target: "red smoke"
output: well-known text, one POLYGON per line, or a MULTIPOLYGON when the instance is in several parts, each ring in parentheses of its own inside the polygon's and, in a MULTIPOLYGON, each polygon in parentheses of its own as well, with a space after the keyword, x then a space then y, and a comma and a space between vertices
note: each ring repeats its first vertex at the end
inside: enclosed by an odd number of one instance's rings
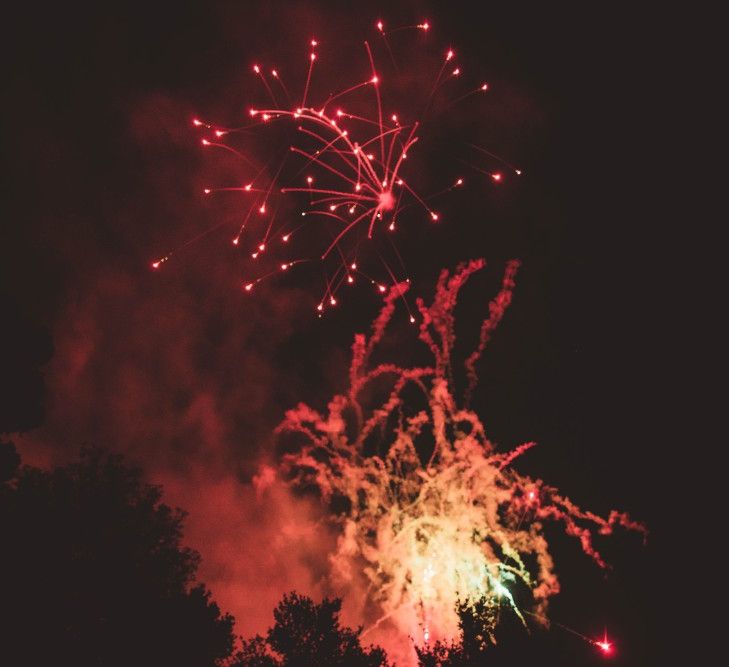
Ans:
POLYGON ((54 356, 46 371, 49 400, 44 426, 17 439, 25 463, 49 465, 73 458, 83 444, 97 445, 124 453, 131 462, 142 466, 149 480, 164 485, 166 502, 187 510, 185 543, 202 552, 200 579, 209 585, 221 607, 237 616, 237 632, 247 634, 265 630, 281 593, 294 588, 317 597, 316 574, 326 549, 326 535, 312 533, 309 507, 282 491, 269 493, 265 504, 257 502, 251 478, 286 406, 305 393, 300 372, 278 359, 283 350, 296 351, 298 336, 315 323, 310 305, 296 289, 280 287, 251 299, 240 293, 237 266, 227 258, 220 259, 218 243, 198 244, 162 273, 149 272, 145 259, 151 254, 150 244, 207 227, 216 212, 203 209, 198 196, 199 168, 189 145, 188 118, 171 99, 156 95, 141 101, 130 119, 130 140, 146 149, 149 169, 139 176, 145 187, 132 195, 126 207, 103 222, 114 230, 114 244, 106 245, 94 236, 58 236, 57 250, 72 267, 53 332, 54 356), (164 155, 183 145, 187 160, 175 162, 164 155))

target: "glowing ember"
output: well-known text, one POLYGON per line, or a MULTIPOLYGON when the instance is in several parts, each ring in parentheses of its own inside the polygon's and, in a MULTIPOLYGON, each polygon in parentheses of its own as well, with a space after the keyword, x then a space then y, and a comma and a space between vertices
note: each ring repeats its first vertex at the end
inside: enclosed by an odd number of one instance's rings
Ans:
POLYGON ((604 641, 597 641, 596 644, 604 653, 610 653, 612 649, 612 645, 610 642, 604 641))
POLYGON ((609 641, 607 635, 607 630, 604 634, 602 640, 597 640, 593 641, 594 645, 598 647, 604 655, 608 656, 613 653, 614 649, 613 643, 609 641))
MULTIPOLYGON (((452 354, 456 339, 453 316, 458 294, 470 275, 484 267, 483 260, 462 265, 453 275, 442 272, 431 307, 418 300, 419 338, 433 354, 432 365, 405 367, 392 362, 370 367, 370 357, 384 337, 397 301, 409 286, 403 283, 391 287, 369 337, 357 334, 353 346, 349 391, 330 400, 328 414, 322 414, 303 404, 288 412, 278 432, 302 435, 306 443, 282 457, 280 476, 301 489, 317 488, 323 502, 329 503, 339 531, 337 550, 331 557, 331 578, 336 585, 367 591, 369 605, 379 609, 379 616, 369 623, 364 634, 394 629, 402 638, 413 637, 419 644, 458 636, 457 602, 485 599, 489 610, 508 609, 524 623, 524 613, 544 621, 549 598, 560 590, 543 526, 548 519, 562 524, 567 534, 578 539, 583 551, 601 567, 606 566, 593 544, 593 534, 609 535, 617 525, 644 533, 644 527, 615 510, 606 518, 583 510, 546 483, 516 472, 511 463, 535 444, 526 443, 501 453, 487 438, 483 423, 466 405, 477 381, 475 365, 510 303, 519 262, 508 263, 499 294, 489 303, 489 316, 482 324, 478 344, 464 362, 468 382, 463 400, 457 401, 452 381, 455 364, 452 354), (383 397, 370 409, 365 401, 378 393, 383 397)), ((606 654, 613 649, 606 637, 596 644, 606 654)), ((483 641, 493 640, 497 613, 483 641)))
POLYGON ((379 206, 378 204, 379 211, 388 211, 392 210, 395 206, 396 202, 392 192, 388 190, 383 190, 379 195, 379 206))

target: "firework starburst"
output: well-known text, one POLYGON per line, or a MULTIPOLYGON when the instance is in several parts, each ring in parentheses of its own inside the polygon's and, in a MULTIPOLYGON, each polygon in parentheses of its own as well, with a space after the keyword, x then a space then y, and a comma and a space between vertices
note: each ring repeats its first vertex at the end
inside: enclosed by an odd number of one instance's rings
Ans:
MULTIPOLYGON (((325 287, 314 305, 319 314, 338 303, 341 288, 363 282, 381 293, 409 276, 393 237, 404 226, 413 234, 421 234, 422 226, 442 221, 441 197, 465 186, 465 178, 450 155, 437 157, 438 170, 450 174, 434 192, 422 193, 417 181, 428 166, 417 157, 423 129, 438 134, 437 112, 452 113, 452 108, 467 98, 489 91, 488 82, 462 87, 463 72, 453 48, 443 48, 438 65, 432 73, 400 71, 389 40, 394 33, 416 33, 411 48, 424 48, 422 40, 432 29, 428 21, 387 31, 382 21, 377 21, 375 37, 390 57, 379 67, 369 41, 361 42, 342 56, 352 61, 353 84, 337 87, 341 74, 327 79, 327 59, 331 65, 334 54, 324 50, 318 39, 310 39, 300 94, 285 84, 280 68, 254 63, 250 69, 267 101, 246 109, 247 122, 233 128, 197 118, 192 123, 202 133, 201 146, 235 155, 246 174, 242 185, 212 185, 203 189, 206 196, 241 193, 245 206, 230 240, 245 258, 242 288, 251 293, 260 282, 298 266, 314 264, 323 268, 325 287), (419 99, 402 99, 403 80, 418 78, 419 99), (263 147, 255 138, 265 136, 263 147)), ((521 172, 491 153, 474 145, 465 148, 518 176, 521 172)), ((488 171, 477 167, 493 185, 502 181, 504 171, 488 171)), ((151 264, 156 270, 173 255, 168 253, 151 264)))

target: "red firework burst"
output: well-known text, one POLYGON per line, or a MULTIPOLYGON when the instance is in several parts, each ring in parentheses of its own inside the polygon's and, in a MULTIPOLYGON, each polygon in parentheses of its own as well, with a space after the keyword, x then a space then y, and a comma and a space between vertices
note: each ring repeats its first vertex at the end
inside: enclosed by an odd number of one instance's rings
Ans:
MULTIPOLYGON (((392 237, 402 218, 411 223, 438 223, 442 217, 434 202, 442 196, 464 186, 464 177, 455 171, 434 193, 422 194, 416 183, 421 164, 409 169, 410 153, 416 154, 425 115, 436 105, 445 111, 468 97, 487 92, 490 86, 483 81, 465 90, 448 82, 462 78, 462 67, 456 64, 456 52, 447 47, 421 93, 422 101, 406 100, 406 114, 391 110, 384 81, 369 42, 365 41, 361 79, 335 93, 316 95, 313 84, 319 69, 319 41, 313 38, 309 43, 308 64, 301 94, 296 96, 285 84, 279 70, 255 64, 251 67, 270 103, 253 106, 247 112, 249 123, 239 127, 224 127, 196 118, 192 124, 204 133, 201 146, 231 152, 253 171, 243 186, 204 188, 204 195, 238 191, 247 197, 242 221, 231 240, 248 257, 242 287, 247 293, 264 280, 300 265, 316 262, 324 268, 325 288, 315 305, 319 314, 338 303, 340 289, 362 280, 383 294, 389 286, 410 278, 392 237), (274 127, 275 137, 268 140, 262 155, 258 155, 250 134, 270 131, 274 127), (279 221, 283 196, 296 198, 279 221), (291 208, 301 214, 294 217, 291 208)), ((393 72, 391 88, 396 91, 405 73, 399 69, 388 35, 406 31, 428 33, 431 27, 427 21, 386 31, 382 20, 374 24, 390 60, 393 72)), ((481 147, 470 147, 517 175, 522 172, 481 147)), ((472 165, 497 185, 506 177, 503 171, 489 171, 472 165)), ((151 263, 155 270, 170 258, 172 251, 151 263)))

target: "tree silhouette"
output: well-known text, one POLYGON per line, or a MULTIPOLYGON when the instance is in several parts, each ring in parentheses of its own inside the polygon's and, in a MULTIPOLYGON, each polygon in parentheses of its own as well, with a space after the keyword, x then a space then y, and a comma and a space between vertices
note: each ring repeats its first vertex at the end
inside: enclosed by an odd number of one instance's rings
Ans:
POLYGON ((233 663, 234 667, 307 667, 315 665, 323 667, 379 667, 388 665, 384 650, 375 646, 363 648, 360 643, 361 628, 355 630, 340 625, 341 599, 325 599, 319 604, 314 603, 311 598, 293 592, 284 596, 274 612, 274 626, 270 628, 265 638, 257 636, 250 640, 245 640, 233 663))
MULTIPOLYGON (((222 614, 203 585, 194 583, 199 555, 181 545, 184 512, 161 504, 161 488, 144 483, 139 470, 127 466, 120 457, 86 449, 77 463, 47 471, 29 467, 16 468, 0 486, 0 614, 2 621, 2 662, 8 665, 58 665, 91 666, 167 665, 204 667, 216 665, 231 654, 233 643, 232 616, 222 614)), ((12 469, 12 452, 5 451, 6 469, 12 469)))
POLYGON ((471 605, 459 603, 456 608, 459 619, 460 636, 457 641, 449 642, 436 641, 425 647, 415 647, 420 667, 508 667, 536 664, 541 666, 588 665, 604 665, 604 656, 587 641, 578 640, 569 632, 550 632, 531 623, 528 630, 509 607, 494 607, 493 602, 481 597, 471 605))
POLYGON ((482 664, 486 656, 492 653, 491 645, 495 643, 495 631, 498 621, 496 609, 492 601, 484 597, 475 601, 472 606, 466 602, 459 602, 456 608, 459 619, 460 641, 451 643, 437 641, 428 646, 415 648, 421 667, 465 667, 482 664))

